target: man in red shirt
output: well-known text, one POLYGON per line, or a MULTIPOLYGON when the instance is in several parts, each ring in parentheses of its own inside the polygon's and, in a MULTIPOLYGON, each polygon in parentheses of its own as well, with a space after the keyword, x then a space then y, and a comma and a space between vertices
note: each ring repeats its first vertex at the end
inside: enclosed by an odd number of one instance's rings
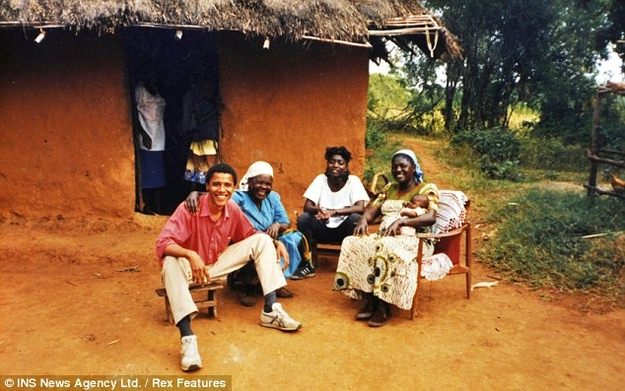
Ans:
POLYGON ((203 283, 213 279, 222 277, 240 268, 250 261, 254 262, 264 293, 265 303, 260 318, 262 326, 288 331, 296 331, 302 324, 291 318, 277 301, 275 291, 287 284, 279 263, 282 256, 288 266, 288 253, 281 242, 272 240, 269 235, 256 231, 236 204, 230 200, 238 179, 233 167, 223 163, 212 166, 207 173, 207 193, 199 198, 199 212, 193 214, 184 207, 184 203, 180 204, 171 216, 157 239, 157 254, 162 266, 162 278, 172 310, 175 322, 181 333, 181 368, 185 371, 198 370, 202 365, 197 345, 197 338, 191 330, 191 319, 199 312, 188 289, 189 282, 203 283))

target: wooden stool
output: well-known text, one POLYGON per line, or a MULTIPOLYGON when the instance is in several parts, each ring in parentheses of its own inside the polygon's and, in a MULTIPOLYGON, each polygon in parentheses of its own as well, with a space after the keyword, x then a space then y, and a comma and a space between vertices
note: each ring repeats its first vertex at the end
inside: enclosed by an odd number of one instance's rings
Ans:
MULTIPOLYGON (((223 288, 222 284, 214 282, 202 285, 194 284, 189 285, 189 290, 194 301, 200 312, 206 308, 207 315, 213 317, 217 317, 217 296, 216 291, 223 288)), ((173 315, 171 310, 171 306, 167 296, 165 288, 160 288, 155 290, 158 296, 164 297, 165 301, 165 308, 168 322, 172 324, 174 323, 173 315)))

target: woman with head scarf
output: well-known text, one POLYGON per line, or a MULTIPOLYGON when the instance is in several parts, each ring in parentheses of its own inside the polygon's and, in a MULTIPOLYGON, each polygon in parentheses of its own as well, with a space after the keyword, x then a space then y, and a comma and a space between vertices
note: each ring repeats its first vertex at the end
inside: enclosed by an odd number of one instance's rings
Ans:
MULTIPOLYGON (((391 158, 391 170, 395 182, 390 183, 366 210, 363 217, 354 230, 354 235, 346 237, 343 241, 333 288, 347 296, 354 299, 364 299, 365 305, 356 315, 356 320, 367 320, 370 327, 382 326, 391 314, 390 303, 402 309, 410 309, 418 281, 416 255, 420 239, 414 236, 400 235, 400 228, 408 226, 416 228, 429 227, 435 222, 438 205, 438 189, 435 184, 426 183, 414 152, 405 149, 396 152, 391 158), (426 195, 429 200, 427 212, 417 217, 402 217, 389 224, 384 231, 378 234, 368 234, 368 225, 381 215, 384 219, 398 202, 406 202, 416 195, 426 195)), ((428 241, 424 241, 424 256, 432 255, 434 245, 428 241)))
MULTIPOLYGON (((299 248, 303 235, 299 232, 294 230, 288 231, 290 221, 283 205, 279 194, 273 190, 273 167, 265 161, 258 161, 251 164, 239 183, 239 187, 232 196, 232 200, 239 206, 256 230, 265 232, 273 238, 278 240, 284 244, 289 256, 289 263, 284 270, 285 277, 290 277, 298 267, 302 260, 299 248)), ((247 286, 247 295, 240 298, 243 305, 253 305, 256 299, 252 294, 253 288, 247 286)), ((280 288, 277 292, 278 297, 292 297, 293 293, 284 288, 280 288)), ((193 199, 198 197, 194 191, 187 199, 187 203, 191 210, 194 204, 193 199)), ((243 277, 247 281, 250 277, 243 277)), ((246 274, 246 268, 242 273, 246 274)))

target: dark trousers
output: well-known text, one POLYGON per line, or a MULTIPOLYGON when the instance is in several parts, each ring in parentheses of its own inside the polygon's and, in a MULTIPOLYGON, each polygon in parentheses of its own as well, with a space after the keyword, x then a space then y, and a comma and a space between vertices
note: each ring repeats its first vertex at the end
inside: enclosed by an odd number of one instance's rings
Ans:
POLYGON ((305 212, 297 218, 297 227, 299 231, 303 233, 311 247, 311 248, 315 248, 315 243, 336 243, 340 244, 345 237, 353 234, 355 227, 362 217, 362 215, 355 213, 352 214, 336 228, 328 228, 323 221, 317 220, 314 215, 305 212))

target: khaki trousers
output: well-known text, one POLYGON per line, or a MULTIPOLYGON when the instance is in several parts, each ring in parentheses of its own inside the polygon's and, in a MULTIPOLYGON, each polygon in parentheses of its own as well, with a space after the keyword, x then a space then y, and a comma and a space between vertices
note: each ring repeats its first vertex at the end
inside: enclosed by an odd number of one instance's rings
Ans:
MULTIPOLYGON (((258 233, 231 245, 220 255, 216 263, 206 266, 209 275, 211 280, 220 279, 239 269, 249 262, 253 261, 265 295, 274 291, 286 285, 286 281, 277 259, 277 254, 272 239, 264 233, 258 233)), ((196 316, 198 312, 197 307, 194 302, 188 288, 192 280, 192 271, 189 261, 185 258, 179 258, 171 256, 166 256, 163 261, 161 276, 171 307, 174 319, 176 324, 187 315, 196 316)))

